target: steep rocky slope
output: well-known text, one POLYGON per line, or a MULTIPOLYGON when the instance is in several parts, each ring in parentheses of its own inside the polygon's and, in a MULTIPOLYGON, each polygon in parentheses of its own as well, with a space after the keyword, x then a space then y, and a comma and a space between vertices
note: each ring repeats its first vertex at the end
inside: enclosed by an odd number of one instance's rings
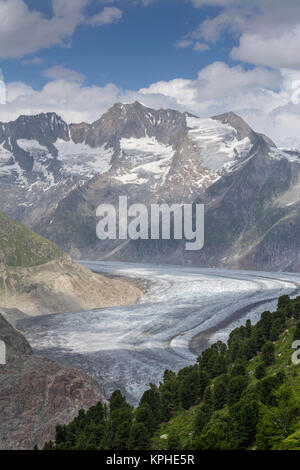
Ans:
POLYGON ((22 334, 17 331, 0 315, 0 340, 5 342, 7 354, 7 365, 0 365, 0 449, 32 449, 36 444, 40 447, 48 440, 55 436, 55 427, 59 424, 66 424, 77 415, 80 409, 86 409, 100 401, 104 401, 99 385, 85 374, 70 367, 60 365, 54 361, 37 356, 33 354, 30 346, 22 334))
POLYGON ((7 217, 4 213, 0 212, 0 306, 7 308, 17 308, 23 312, 31 315, 88 309, 135 303, 139 297, 140 291, 135 287, 123 281, 113 280, 93 274, 73 261, 52 243, 23 226, 7 217))

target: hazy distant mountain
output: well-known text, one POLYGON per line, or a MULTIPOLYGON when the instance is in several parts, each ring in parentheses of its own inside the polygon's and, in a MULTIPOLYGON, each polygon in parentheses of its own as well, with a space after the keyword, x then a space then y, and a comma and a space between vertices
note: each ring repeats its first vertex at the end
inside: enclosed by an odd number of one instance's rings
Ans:
POLYGON ((0 202, 3 210, 53 241, 75 257, 120 259, 125 260, 202 264, 206 265, 241 266, 254 269, 280 269, 297 270, 300 234, 298 221, 300 194, 300 152, 279 150, 269 138, 253 131, 237 114, 228 113, 208 119, 203 119, 173 110, 153 110, 137 102, 132 104, 116 104, 96 122, 68 125, 53 113, 20 117, 14 122, 0 125, 0 202), (119 241, 100 242, 96 237, 96 207, 103 202, 117 204, 119 195, 127 195, 130 203, 143 203, 147 205, 156 202, 180 203, 202 201, 206 203, 206 241, 203 251, 189 253, 184 251, 183 243, 173 241, 167 242, 138 241, 126 243, 119 241))

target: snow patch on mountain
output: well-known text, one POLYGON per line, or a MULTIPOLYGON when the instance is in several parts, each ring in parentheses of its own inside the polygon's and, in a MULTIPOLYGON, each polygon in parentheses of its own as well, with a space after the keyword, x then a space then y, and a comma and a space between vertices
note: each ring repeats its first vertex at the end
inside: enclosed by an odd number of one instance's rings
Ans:
POLYGON ((13 155, 11 152, 4 148, 4 143, 0 144, 0 175, 6 173, 7 169, 8 168, 12 166, 14 159, 13 155))
POLYGON ((284 158, 292 162, 300 163, 300 153, 296 150, 289 150, 278 148, 271 148, 269 154, 271 158, 279 160, 283 158, 284 158))
POLYGON ((120 140, 122 169, 119 170, 115 178, 125 184, 128 183, 142 184, 147 182, 151 179, 159 180, 162 185, 170 169, 171 163, 175 153, 175 151, 172 146, 168 146, 158 142, 156 138, 147 136, 142 138, 123 138, 120 140))
POLYGON ((15 160, 13 155, 11 152, 4 148, 4 142, 0 146, 0 177, 7 177, 12 176, 19 185, 23 187, 27 185, 27 180, 24 175, 26 173, 21 168, 19 164, 15 160))
POLYGON ((64 168, 64 173, 71 175, 78 175, 87 177, 91 177, 97 174, 102 174, 107 172, 111 167, 111 160, 114 150, 103 145, 97 148, 93 148, 86 144, 77 144, 72 141, 65 141, 59 138, 54 144, 58 151, 58 159, 63 162, 64 168))
MULTIPOLYGON (((49 165, 53 159, 53 157, 45 146, 41 145, 38 141, 34 140, 26 139, 18 139, 17 142, 18 146, 30 154, 33 158, 33 165, 32 172, 37 173, 37 181, 43 183, 43 191, 47 191, 56 185, 55 179, 53 173, 48 169, 49 165)), ((24 175, 24 184, 28 186, 28 182, 24 175)), ((29 189, 32 189, 32 184, 29 189)))
POLYGON ((242 140, 238 140, 236 130, 228 124, 224 124, 214 119, 208 118, 205 119, 186 116, 186 124, 190 129, 188 134, 190 138, 198 147, 200 149, 203 160, 202 164, 204 168, 206 168, 216 172, 221 170, 226 166, 227 169, 238 160, 243 159, 249 152, 251 148, 250 138, 246 137, 242 140))
POLYGON ((38 141, 31 139, 18 139, 17 142, 18 146, 27 152, 29 152, 33 157, 34 155, 34 153, 39 151, 48 152, 48 151, 47 147, 41 145, 38 141))

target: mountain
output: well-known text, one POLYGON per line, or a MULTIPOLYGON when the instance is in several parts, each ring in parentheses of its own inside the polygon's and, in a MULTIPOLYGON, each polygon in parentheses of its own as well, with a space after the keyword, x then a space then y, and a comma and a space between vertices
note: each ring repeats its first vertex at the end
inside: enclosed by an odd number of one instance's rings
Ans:
POLYGON ((298 221, 300 193, 299 167, 300 155, 298 151, 277 149, 276 145, 265 135, 255 132, 242 118, 231 112, 205 119, 168 109, 155 110, 136 102, 131 104, 117 103, 94 123, 66 124, 54 113, 20 117, 16 121, 0 125, 0 204, 5 212, 49 239, 76 258, 117 259, 127 261, 159 262, 213 266, 241 267, 254 269, 299 270, 299 225, 298 221), (101 202, 117 205, 120 195, 128 196, 129 204, 180 203, 204 202, 206 207, 205 245, 202 251, 189 253, 184 250, 184 244, 177 241, 99 241, 96 235, 96 209, 101 202))
POLYGON ((6 343, 6 365, 0 365, 0 449, 5 450, 32 450, 35 445, 42 446, 46 440, 55 438, 55 426, 65 424, 76 417, 80 409, 87 409, 100 401, 105 402, 99 385, 92 379, 85 374, 70 367, 61 365, 52 360, 34 355, 29 344, 20 332, 16 331, 0 314, 0 340, 6 343))
MULTIPOLYGON (((0 306, 9 309, 18 309, 26 314, 35 315, 58 312, 83 310, 108 306, 116 306, 136 302, 140 294, 140 290, 122 281, 109 279, 102 276, 95 275, 77 264, 52 243, 11 219, 0 211, 0 306)), ((9 310, 7 314, 9 318, 9 310)))

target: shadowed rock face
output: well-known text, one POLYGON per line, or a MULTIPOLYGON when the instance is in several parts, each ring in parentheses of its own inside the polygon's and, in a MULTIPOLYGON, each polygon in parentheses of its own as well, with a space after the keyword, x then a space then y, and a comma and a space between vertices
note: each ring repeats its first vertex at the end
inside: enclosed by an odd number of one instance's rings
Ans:
POLYGON ((29 171, 33 170, 33 158, 29 156, 23 148, 18 145, 18 140, 21 139, 35 140, 47 148, 49 152, 53 157, 57 157, 57 150, 52 144, 59 138, 66 140, 69 140, 68 127, 64 121, 54 113, 45 113, 34 116, 21 116, 15 121, 0 126, 0 142, 7 151, 12 151, 16 159, 19 163, 22 169, 29 171))
POLYGON ((19 331, 15 330, 7 320, 0 314, 0 339, 5 342, 6 348, 6 359, 7 363, 11 362, 18 356, 27 356, 33 354, 32 350, 29 344, 23 335, 19 331))
POLYGON ((70 367, 64 366, 54 361, 37 356, 33 354, 30 346, 21 333, 16 330, 0 315, 0 339, 6 343, 7 355, 7 365, 0 365, 0 449, 32 449, 37 444, 40 448, 46 441, 55 438, 55 429, 58 424, 66 424, 74 419, 80 409, 87 409, 100 401, 104 401, 99 385, 85 374, 70 367))

